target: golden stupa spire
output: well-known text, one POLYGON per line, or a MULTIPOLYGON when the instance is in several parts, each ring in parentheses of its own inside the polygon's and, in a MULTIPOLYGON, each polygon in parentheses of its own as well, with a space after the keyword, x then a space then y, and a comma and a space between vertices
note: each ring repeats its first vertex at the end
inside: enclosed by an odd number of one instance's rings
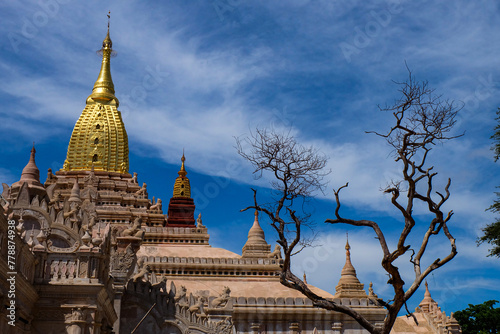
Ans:
POLYGON ((109 101, 115 99, 118 107, 118 101, 115 96, 114 85, 111 77, 110 64, 110 58, 116 54, 112 47, 112 42, 110 38, 109 28, 110 26, 110 11, 107 16, 108 16, 108 24, 107 35, 103 41, 102 48, 97 52, 102 56, 102 60, 101 69, 97 79, 94 85, 92 93, 89 97, 95 100, 100 100, 109 101))
POLYGON ((123 174, 128 173, 129 163, 128 155, 129 151, 127 134, 122 120, 121 113, 117 109, 119 102, 115 96, 114 86, 111 78, 110 65, 110 58, 115 54, 112 48, 112 42, 109 35, 109 20, 110 16, 108 13, 108 30, 99 53, 102 54, 102 62, 99 75, 95 83, 91 94, 86 101, 86 106, 75 125, 68 147, 67 155, 62 171, 89 171, 93 168, 97 171, 115 172, 123 174))
POLYGON ((191 197, 190 188, 190 184, 189 179, 185 176, 187 175, 187 171, 185 169, 185 161, 184 150, 183 153, 181 160, 182 161, 181 168, 178 173, 179 176, 176 179, 174 186, 173 197, 182 197, 189 198, 191 197))
POLYGON ((180 177, 186 177, 187 173, 187 171, 185 169, 185 163, 184 148, 183 150, 183 154, 181 158, 181 160, 182 162, 180 171, 178 173, 180 177))

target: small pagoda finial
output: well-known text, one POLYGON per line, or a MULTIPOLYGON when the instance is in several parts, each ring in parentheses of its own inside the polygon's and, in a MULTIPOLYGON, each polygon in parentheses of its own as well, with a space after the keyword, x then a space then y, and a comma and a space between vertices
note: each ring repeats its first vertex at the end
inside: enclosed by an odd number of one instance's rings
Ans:
POLYGON ((30 153, 30 157, 28 162, 27 164, 23 169, 20 180, 20 181, 17 182, 27 182, 30 184, 35 184, 39 186, 41 186, 38 167, 36 166, 35 159, 36 150, 33 141, 33 145, 30 153))
POLYGON ((303 280, 305 284, 309 284, 307 282, 307 279, 305 271, 304 270, 303 276, 303 280))
POLYGON ((78 182, 78 178, 76 178, 72 188, 70 197, 68 200, 68 202, 75 202, 80 203, 82 202, 80 194, 80 190, 78 182))
POLYGON ((424 298, 425 297, 431 298, 431 295, 428 287, 428 283, 426 279, 425 284, 425 286, 426 290, 424 294, 424 298))
POLYGON ((374 293, 373 287, 373 283, 371 281, 369 284, 369 296, 371 297, 378 298, 377 294, 374 293))
POLYGON ((179 175, 176 179, 174 186, 174 194, 173 192, 174 197, 182 197, 189 198, 191 197, 191 193, 189 180, 186 175, 187 175, 187 172, 185 168, 185 160, 184 149, 181 159, 182 162, 180 170, 178 171, 178 175, 179 175))
POLYGON ((355 276, 356 274, 355 270, 351 262, 350 251, 351 248, 348 241, 348 232, 346 232, 346 244, 345 248, 346 252, 346 262, 344 267, 342 271, 342 275, 346 274, 355 276))
POLYGON ((178 172, 179 176, 184 177, 188 174, 187 173, 185 169, 185 161, 184 148, 183 150, 183 154, 181 158, 181 162, 182 162, 180 171, 178 172))
POLYGON ((430 309, 430 305, 436 302, 432 299, 432 298, 429 290, 427 281, 425 281, 425 291, 423 300, 420 302, 419 306, 424 312, 428 312, 430 309))
POLYGON ((270 245, 266 241, 264 232, 259 223, 258 216, 260 212, 256 209, 254 213, 254 221, 252 226, 249 230, 247 240, 242 250, 243 252, 243 257, 265 257, 270 256, 270 245))
POLYGON ((346 239, 347 239, 345 248, 346 252, 346 257, 345 264, 341 271, 341 276, 337 285, 336 288, 335 298, 340 298, 363 297, 367 297, 367 295, 363 288, 364 288, 364 285, 360 283, 359 279, 357 278, 356 271, 351 261, 350 250, 350 246, 348 240, 348 233, 346 233, 346 239))

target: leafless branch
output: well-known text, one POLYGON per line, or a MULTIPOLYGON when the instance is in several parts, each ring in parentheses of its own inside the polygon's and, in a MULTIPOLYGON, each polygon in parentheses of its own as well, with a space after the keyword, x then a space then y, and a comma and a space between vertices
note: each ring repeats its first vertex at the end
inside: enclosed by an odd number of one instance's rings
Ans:
POLYGON ((382 230, 377 222, 365 219, 348 219, 341 215, 341 191, 348 187, 348 183, 333 191, 336 204, 333 219, 325 219, 326 223, 370 227, 375 234, 383 253, 381 264, 388 276, 394 296, 391 300, 376 299, 379 304, 388 310, 382 328, 377 328, 359 312, 347 306, 337 304, 313 293, 304 282, 292 273, 290 264, 292 256, 304 248, 302 228, 307 225, 308 215, 298 210, 295 200, 308 198, 317 190, 324 190, 324 178, 328 173, 323 170, 326 165, 326 158, 315 149, 298 144, 290 133, 280 134, 266 130, 258 129, 247 139, 237 139, 237 152, 253 165, 255 177, 262 177, 264 172, 270 172, 273 178, 271 185, 277 196, 273 207, 265 207, 258 204, 256 191, 254 189, 254 205, 245 209, 256 209, 266 214, 278 235, 278 243, 283 247, 284 255, 280 280, 282 284, 299 291, 312 300, 314 306, 348 314, 371 333, 388 334, 393 326, 399 312, 408 300, 415 292, 428 274, 452 260, 457 253, 455 241, 447 225, 453 214, 452 210, 446 214, 441 209, 450 197, 451 179, 442 190, 434 190, 434 180, 438 175, 428 163, 429 153, 436 145, 461 136, 453 132, 457 114, 461 108, 451 101, 444 100, 429 87, 427 82, 417 82, 408 68, 408 80, 396 83, 399 88, 400 98, 391 105, 379 109, 393 114, 394 124, 385 132, 367 131, 384 139, 393 149, 394 160, 401 166, 401 179, 392 181, 383 191, 390 195, 390 201, 401 217, 401 231, 394 250, 390 249, 382 230), (442 231, 451 244, 449 253, 435 259, 429 265, 422 267, 421 260, 432 237, 442 231), (415 275, 413 282, 406 289, 400 270, 394 263, 403 256, 408 257, 413 266, 415 275), (419 247, 413 248, 407 243, 407 239, 416 224, 428 224, 419 247), (427 207, 428 221, 417 220, 414 215, 414 206, 420 203, 427 207))

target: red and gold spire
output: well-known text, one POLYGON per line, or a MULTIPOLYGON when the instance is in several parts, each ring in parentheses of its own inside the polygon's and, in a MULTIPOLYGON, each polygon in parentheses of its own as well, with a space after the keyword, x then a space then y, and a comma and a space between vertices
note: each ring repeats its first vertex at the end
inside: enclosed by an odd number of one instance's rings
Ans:
POLYGON ((196 227, 194 216, 195 207, 193 199, 191 197, 190 184, 185 167, 185 158, 184 151, 181 160, 182 164, 174 185, 173 196, 170 200, 168 210, 167 226, 180 227, 196 227))
POLYGON ((178 176, 174 184, 173 197, 180 198, 189 198, 191 197, 190 186, 190 182, 188 178, 187 177, 187 172, 185 169, 185 160, 184 151, 181 159, 182 163, 180 171, 178 172, 178 176))

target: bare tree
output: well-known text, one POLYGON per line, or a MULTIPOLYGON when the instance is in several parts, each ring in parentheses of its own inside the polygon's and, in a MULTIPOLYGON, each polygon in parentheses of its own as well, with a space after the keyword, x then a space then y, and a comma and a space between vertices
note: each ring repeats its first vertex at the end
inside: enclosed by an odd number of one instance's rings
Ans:
POLYGON ((301 241, 301 226, 305 218, 293 209, 293 201, 298 198, 309 197, 315 190, 324 188, 323 178, 326 174, 322 171, 326 164, 326 158, 312 148, 305 148, 297 144, 293 137, 259 129, 247 142, 250 146, 249 152, 245 151, 241 141, 237 140, 238 153, 252 163, 258 176, 267 171, 274 173, 272 187, 277 197, 274 209, 258 204, 256 191, 254 189, 254 205, 243 210, 252 208, 265 213, 269 218, 279 237, 278 243, 284 248, 284 261, 280 278, 281 284, 299 291, 312 300, 314 306, 329 310, 341 312, 350 316, 371 333, 389 333, 401 309, 415 292, 426 276, 455 257, 457 253, 455 241, 448 228, 447 224, 453 215, 452 211, 445 213, 442 208, 449 198, 450 178, 442 191, 434 191, 433 184, 437 174, 428 163, 428 154, 436 144, 461 136, 453 135, 452 131, 457 113, 461 108, 451 102, 434 95, 434 91, 428 87, 427 82, 416 82, 409 69, 409 78, 404 82, 397 82, 401 96, 393 105, 378 109, 392 112, 395 123, 386 133, 370 132, 384 139, 393 147, 395 160, 401 167, 401 180, 393 180, 384 192, 392 196, 390 201, 401 216, 401 232, 395 249, 391 250, 378 223, 372 220, 343 218, 340 213, 341 204, 340 192, 348 186, 347 184, 334 191, 336 203, 335 218, 325 220, 330 224, 345 224, 370 227, 374 232, 380 244, 383 254, 381 265, 389 276, 388 284, 392 285, 394 297, 388 301, 378 297, 377 302, 388 310, 382 327, 377 327, 356 310, 320 296, 311 291, 305 283, 291 271, 291 258, 301 241), (422 266, 421 261, 431 238, 443 232, 450 244, 450 251, 445 257, 434 259, 428 266, 422 266), (427 229, 417 247, 412 248, 407 239, 417 222, 412 211, 418 203, 423 203, 430 217, 427 222, 419 220, 418 224, 426 224, 427 229), (414 270, 414 280, 406 289, 400 269, 393 263, 402 257, 410 260, 414 270), (289 234, 292 226, 293 233, 289 234))
POLYGON ((303 227, 310 227, 309 219, 310 215, 303 210, 303 204, 318 190, 322 191, 325 187, 324 177, 330 173, 324 170, 328 159, 316 149, 312 147, 306 147, 298 143, 290 132, 280 133, 263 129, 256 129, 248 139, 236 139, 238 153, 252 164, 255 169, 253 173, 258 178, 262 177, 264 171, 270 171, 274 178, 271 182, 274 197, 274 201, 265 205, 257 205, 257 192, 253 188, 255 205, 242 210, 254 208, 265 213, 271 220, 271 224, 281 237, 278 242, 283 248, 285 255, 284 260, 285 264, 289 269, 291 256, 299 252, 306 246, 311 244, 313 238, 306 238, 302 231, 303 227), (300 208, 300 214, 297 214, 296 208, 300 208))

